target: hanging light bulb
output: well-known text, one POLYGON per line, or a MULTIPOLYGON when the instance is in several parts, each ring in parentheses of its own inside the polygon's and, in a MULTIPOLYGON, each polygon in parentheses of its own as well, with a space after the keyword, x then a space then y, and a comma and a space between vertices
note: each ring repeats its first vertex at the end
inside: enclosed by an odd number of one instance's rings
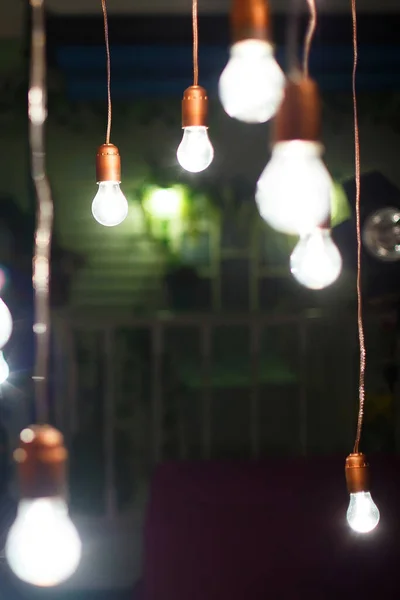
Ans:
POLYGON ((272 228, 287 234, 305 235, 326 221, 330 211, 330 201, 333 183, 328 171, 321 159, 323 147, 319 142, 320 116, 320 104, 317 86, 310 78, 291 78, 288 83, 284 99, 275 121, 275 140, 270 161, 262 173, 257 185, 256 202, 261 216, 272 228))
POLYGON ((206 90, 202 87, 194 84, 185 90, 182 102, 182 127, 184 131, 182 140, 177 151, 177 158, 180 165, 187 171, 196 173, 205 170, 212 162, 214 155, 214 149, 209 139, 207 123, 208 109, 208 99, 206 90))
POLYGON ((0 351, 0 385, 2 385, 8 379, 10 372, 9 367, 5 359, 4 355, 2 351, 0 351))
POLYGON ((400 210, 393 207, 385 207, 368 216, 363 229, 363 240, 365 245, 371 254, 382 261, 389 262, 395 262, 400 260, 400 210))
POLYGON ((98 150, 96 158, 96 171, 99 188, 92 204, 92 213, 95 219, 101 224, 109 227, 119 225, 126 217, 128 213, 128 202, 120 188, 121 174, 121 162, 118 148, 114 145, 109 143, 101 145, 98 150))
POLYGON ((19 504, 16 519, 9 532, 6 544, 6 557, 12 571, 22 580, 35 586, 46 587, 56 586, 68 579, 77 569, 81 555, 81 542, 76 529, 69 517, 67 504, 64 498, 66 478, 65 469, 67 453, 64 447, 62 435, 52 427, 46 425, 41 427, 33 426, 22 431, 20 436, 21 447, 13 453, 18 466, 21 494, 21 500, 19 504))
POLYGON ((365 455, 361 453, 354 453, 347 456, 345 467, 345 472, 348 490, 350 494, 350 501, 347 513, 347 520, 350 527, 358 533, 368 533, 375 529, 379 522, 380 518, 379 510, 373 501, 369 489, 369 467, 365 455))
POLYGON ((3 348, 8 341, 11 336, 13 325, 12 317, 10 312, 7 306, 0 297, 0 348, 3 348))
POLYGON ((304 286, 311 289, 319 290, 329 286, 339 277, 342 269, 342 259, 339 250, 332 239, 329 227, 318 227, 311 233, 301 237, 293 251, 290 258, 290 269, 292 274, 297 281, 304 286))
POLYGON ((234 42, 230 50, 230 58, 220 77, 219 86, 219 96, 225 112, 231 117, 247 123, 262 123, 267 121, 276 113, 282 100, 285 80, 283 73, 275 59, 273 48, 269 40, 269 24, 270 20, 268 6, 265 0, 233 0, 231 15, 231 23, 234 42))

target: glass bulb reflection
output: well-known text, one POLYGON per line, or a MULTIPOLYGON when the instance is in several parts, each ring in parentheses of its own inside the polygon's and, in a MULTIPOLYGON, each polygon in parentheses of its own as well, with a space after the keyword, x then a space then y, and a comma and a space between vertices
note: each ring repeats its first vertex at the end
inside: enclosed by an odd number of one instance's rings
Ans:
POLYGON ((375 212, 366 219, 363 231, 363 240, 365 245, 372 255, 383 261, 390 262, 394 262, 400 260, 400 210, 392 207, 386 207, 375 212))
POLYGON ((81 542, 76 529, 69 517, 67 505, 63 499, 59 497, 52 498, 24 499, 19 503, 17 517, 9 532, 6 544, 6 557, 12 571, 22 580, 33 585, 44 587, 50 587, 58 585, 68 579, 76 570, 80 561, 81 553, 81 542))
POLYGON ((203 126, 189 126, 184 128, 183 138, 177 150, 177 158, 180 165, 187 171, 195 173, 205 170, 212 162, 214 155, 214 149, 209 139, 207 127, 203 126))
POLYGON ((330 201, 333 183, 328 171, 321 159, 322 146, 316 142, 294 140, 275 144, 270 161, 265 168, 257 184, 256 201, 261 217, 273 228, 284 233, 303 235, 312 231, 327 219, 330 212, 330 201))
POLYGON ((92 203, 92 213, 94 218, 102 225, 110 227, 118 225, 125 220, 128 213, 128 202, 121 190, 119 182, 113 181, 107 181, 105 182, 100 182, 98 191, 92 203))
POLYGON ((380 518, 380 513, 369 492, 359 492, 350 494, 350 503, 347 512, 347 520, 350 527, 355 531, 359 533, 369 533, 378 525, 380 518))
POLYGON ((268 121, 277 111, 283 98, 285 79, 283 73, 275 59, 271 44, 265 41, 249 39, 238 42, 231 47, 230 58, 220 78, 219 85, 219 96, 224 109, 229 116, 248 123, 260 123, 268 121))
POLYGON ((10 372, 9 367, 6 361, 2 351, 0 351, 0 385, 1 385, 8 379, 10 372))
POLYGON ((325 228, 318 228, 311 233, 301 238, 294 249, 290 258, 290 269, 295 279, 301 284, 310 289, 319 290, 331 285, 340 275, 342 268, 342 259, 338 249, 331 237, 330 230, 325 228))
POLYGON ((0 297, 0 348, 3 348, 8 341, 11 335, 13 327, 13 323, 11 314, 7 306, 0 297))

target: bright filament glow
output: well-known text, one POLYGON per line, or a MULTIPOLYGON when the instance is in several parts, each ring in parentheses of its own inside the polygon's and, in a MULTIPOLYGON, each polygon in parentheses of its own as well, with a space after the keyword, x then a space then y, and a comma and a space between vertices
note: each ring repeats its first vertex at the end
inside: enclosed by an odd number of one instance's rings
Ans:
POLYGON ((322 289, 332 284, 340 275, 342 268, 342 259, 339 251, 331 237, 330 230, 323 228, 318 228, 311 233, 301 238, 295 248, 290 259, 290 268, 294 277, 299 283, 308 288, 316 290, 322 289))
POLYGON ((68 579, 76 570, 80 561, 81 553, 81 542, 76 529, 69 517, 67 505, 63 499, 59 497, 54 498, 24 499, 20 502, 16 519, 10 530, 6 544, 6 557, 12 571, 23 581, 41 587, 50 587, 58 585, 68 579))
POLYGON ((229 116, 248 123, 260 123, 268 121, 277 111, 283 98, 285 79, 283 73, 275 59, 271 44, 265 41, 249 39, 238 42, 231 47, 231 56, 220 78, 219 85, 219 96, 224 109, 229 116))
POLYGON ((379 510, 373 501, 370 492, 359 492, 354 494, 350 494, 350 502, 347 513, 347 520, 350 527, 355 531, 359 533, 369 533, 378 525, 380 518, 379 510))
POLYGON ((0 385, 2 385, 8 379, 10 372, 9 367, 5 359, 2 351, 0 351, 0 385))
POLYGON ((2 299, 0 297, 0 348, 3 348, 8 341, 11 335, 13 327, 13 323, 11 314, 8 308, 2 299))
POLYGON ((322 147, 319 143, 307 141, 295 140, 275 144, 270 161, 262 173, 257 185, 256 200, 261 217, 273 228, 279 231, 290 235, 294 234, 303 235, 307 234, 326 221, 330 211, 330 200, 332 192, 333 183, 328 171, 321 159, 322 147))
POLYGON ((120 188, 119 182, 113 181, 108 181, 106 182, 100 182, 98 191, 92 203, 92 213, 94 218, 102 225, 110 227, 118 225, 124 221, 128 213, 128 202, 120 188))
POLYGON ((214 150, 208 135, 207 127, 203 126, 189 126, 184 128, 183 138, 177 150, 177 158, 180 165, 187 171, 195 173, 205 170, 212 162, 214 155, 214 150))

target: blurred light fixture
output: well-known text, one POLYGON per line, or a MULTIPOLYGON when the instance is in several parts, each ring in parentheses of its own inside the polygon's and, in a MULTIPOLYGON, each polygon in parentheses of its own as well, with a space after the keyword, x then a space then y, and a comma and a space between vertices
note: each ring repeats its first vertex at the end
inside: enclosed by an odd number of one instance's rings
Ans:
POLYGON ((256 194, 256 201, 261 217, 276 230, 290 235, 295 234, 305 236, 325 222, 329 215, 333 182, 327 169, 321 158, 323 151, 323 147, 320 142, 320 99, 317 86, 314 81, 299 74, 294 74, 288 81, 284 99, 275 119, 274 130, 274 142, 271 159, 258 180, 256 194))
POLYGON ((219 96, 225 112, 231 117, 247 123, 263 123, 273 117, 282 101, 285 77, 274 57, 274 50, 270 40, 270 21, 269 8, 266 0, 233 0, 231 11, 231 24, 233 43, 230 50, 230 58, 219 79, 219 96))
POLYGON ((105 143, 98 148, 96 159, 96 180, 99 186, 98 191, 92 203, 92 212, 93 216, 101 225, 110 227, 118 225, 126 219, 128 212, 128 203, 120 188, 121 178, 121 161, 118 149, 115 145, 110 143, 112 116, 111 87, 111 68, 106 0, 101 0, 103 13, 105 41, 107 64, 107 89, 108 117, 105 143))

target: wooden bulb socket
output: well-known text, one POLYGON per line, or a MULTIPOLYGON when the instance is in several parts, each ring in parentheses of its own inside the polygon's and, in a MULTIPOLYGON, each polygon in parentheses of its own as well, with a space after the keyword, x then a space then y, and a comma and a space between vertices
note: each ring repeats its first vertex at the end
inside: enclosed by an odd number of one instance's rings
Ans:
POLYGON ((266 0, 232 0, 231 21, 232 39, 233 43, 249 39, 268 41, 270 38, 270 14, 269 7, 266 0))
POLYGON ((351 494, 355 494, 361 492, 370 492, 369 466, 365 455, 361 453, 353 453, 346 458, 345 467, 345 474, 348 491, 351 494))
POLYGON ((202 86, 194 85, 186 89, 183 96, 182 105, 182 128, 193 126, 199 126, 208 127, 208 99, 207 92, 202 86))
POLYGON ((20 437, 20 446, 14 453, 14 459, 17 465, 20 488, 21 498, 35 498, 64 496, 66 492, 66 472, 67 452, 64 446, 63 436, 59 431, 48 425, 41 426, 31 426, 21 432, 20 437))
POLYGON ((297 140, 316 142, 320 141, 321 121, 321 102, 317 84, 310 78, 299 77, 295 79, 289 79, 286 86, 284 98, 275 119, 274 128, 274 143, 297 140))
POLYGON ((118 148, 114 145, 109 143, 101 145, 98 149, 96 157, 96 179, 97 183, 112 181, 120 183, 121 181, 121 161, 118 148))

